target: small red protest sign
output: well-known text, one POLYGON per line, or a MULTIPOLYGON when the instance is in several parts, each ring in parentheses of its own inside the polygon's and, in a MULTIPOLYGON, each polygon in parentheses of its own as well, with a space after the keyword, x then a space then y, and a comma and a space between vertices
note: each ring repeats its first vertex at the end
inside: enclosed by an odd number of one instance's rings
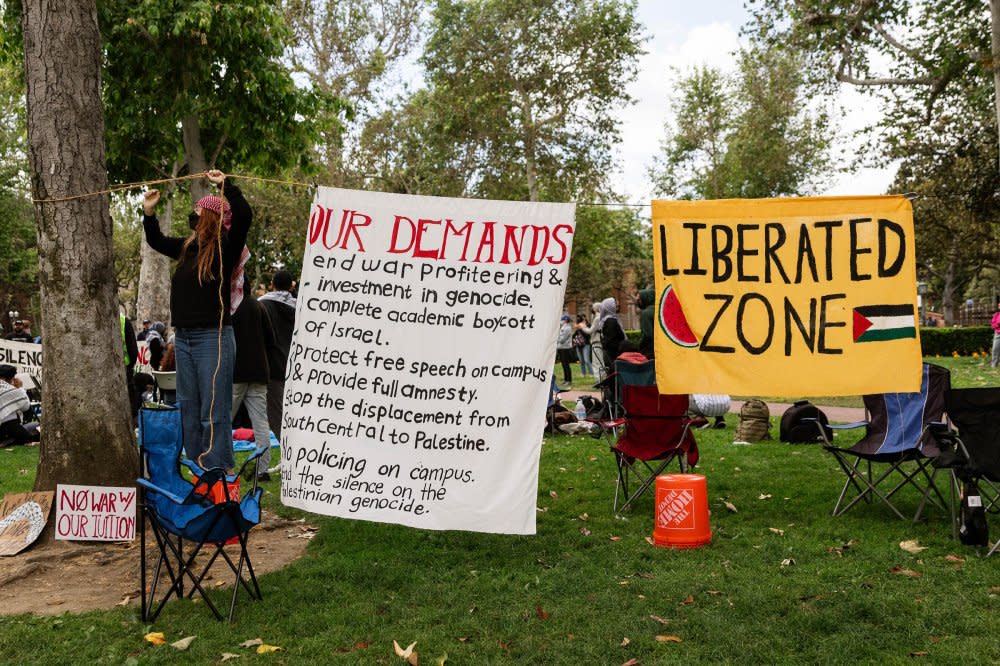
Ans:
POLYGON ((136 513, 136 489, 132 487, 110 487, 69 485, 59 484, 56 493, 56 515, 55 538, 63 540, 104 541, 132 541, 135 537, 136 513))

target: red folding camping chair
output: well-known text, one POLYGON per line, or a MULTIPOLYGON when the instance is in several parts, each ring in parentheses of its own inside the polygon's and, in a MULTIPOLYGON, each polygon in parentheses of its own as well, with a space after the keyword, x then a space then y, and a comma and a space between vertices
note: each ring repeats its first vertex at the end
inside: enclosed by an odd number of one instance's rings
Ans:
POLYGON ((698 450, 687 414, 689 403, 688 394, 668 395, 660 394, 655 384, 654 361, 640 354, 623 354, 614 363, 613 413, 618 417, 599 422, 605 432, 617 434, 610 444, 610 449, 615 456, 617 475, 614 512, 624 511, 648 489, 672 461, 677 460, 682 473, 698 462, 698 450))

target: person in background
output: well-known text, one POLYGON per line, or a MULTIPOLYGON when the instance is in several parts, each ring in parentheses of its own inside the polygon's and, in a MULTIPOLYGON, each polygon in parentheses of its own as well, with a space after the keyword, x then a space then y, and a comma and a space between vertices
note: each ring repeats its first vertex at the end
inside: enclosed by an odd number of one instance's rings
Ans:
POLYGON ((222 468, 231 474, 235 467, 231 424, 232 384, 235 343, 231 323, 232 306, 239 303, 234 299, 233 276, 241 265, 253 213, 241 190, 219 170, 209 170, 206 177, 225 196, 206 196, 199 200, 189 218, 193 233, 184 238, 163 235, 154 212, 161 195, 156 189, 146 191, 143 201, 145 240, 154 250, 178 261, 171 279, 170 311, 175 333, 175 348, 177 372, 177 400, 181 410, 183 443, 187 457, 204 468, 222 468))
POLYGON ((612 296, 601 301, 601 316, 600 320, 601 338, 604 354, 605 371, 610 373, 614 367, 614 361, 623 351, 622 347, 626 340, 625 334, 618 317, 618 307, 617 302, 612 296))
POLYGON ((5 364, 0 366, 0 441, 10 441, 14 444, 21 445, 38 440, 37 430, 33 433, 28 431, 22 424, 21 420, 22 414, 30 408, 30 400, 20 381, 16 376, 17 372, 15 366, 5 364))
POLYGON ((23 342, 31 342, 34 340, 30 330, 30 321, 26 327, 26 320, 19 319, 14 321, 13 330, 5 336, 7 340, 23 342))
POLYGON ((270 441, 270 430, 267 412, 267 400, 269 373, 267 346, 273 344, 273 335, 268 317, 263 308, 251 294, 250 284, 248 280, 245 285, 245 296, 232 318, 236 347, 233 381, 233 399, 231 416, 235 416, 241 404, 245 404, 254 433, 256 447, 266 447, 263 454, 256 461, 257 478, 261 481, 270 481, 268 470, 271 458, 270 441))
POLYGON ((592 376, 591 352, 590 335, 585 332, 585 328, 589 327, 589 322, 585 314, 577 314, 572 340, 580 363, 582 376, 587 377, 592 376))
POLYGON ((639 352, 651 359, 654 358, 655 289, 644 289, 639 291, 635 301, 640 311, 639 315, 640 331, 641 334, 638 347, 639 352))
POLYGON ((588 325, 584 326, 577 324, 577 328, 589 336, 591 348, 591 365, 592 371, 597 383, 603 382, 606 377, 606 371, 604 363, 604 357, 603 346, 601 338, 600 321, 601 305, 598 301, 592 304, 592 311, 593 319, 588 325))
POLYGON ((993 316, 991 322, 991 326, 994 332, 992 350, 991 367, 996 368, 1000 362, 1000 302, 997 303, 997 311, 993 316))
POLYGON ((287 362, 293 334, 297 301, 290 291, 294 283, 291 273, 280 269, 273 276, 269 292, 260 298, 259 302, 267 314, 273 336, 273 343, 266 348, 270 375, 268 382, 267 401, 268 420, 272 430, 280 440, 283 414, 283 399, 287 362))
POLYGON ((167 339, 166 345, 164 350, 163 357, 160 363, 158 370, 162 372, 173 372, 176 370, 175 351, 175 337, 172 333, 167 339))
POLYGON ((151 368, 159 370, 165 350, 165 342, 164 338, 165 330, 165 325, 159 321, 155 321, 149 331, 146 340, 149 352, 149 364, 151 368))
POLYGON ((142 329, 136 337, 136 341, 145 341, 149 333, 152 323, 150 319, 146 319, 142 321, 142 329))
POLYGON ((570 387, 572 380, 571 364, 575 361, 576 357, 572 341, 573 328, 570 322, 572 321, 570 315, 564 314, 561 318, 560 326, 557 337, 556 348, 556 360, 561 364, 563 372, 563 381, 567 390, 570 387))

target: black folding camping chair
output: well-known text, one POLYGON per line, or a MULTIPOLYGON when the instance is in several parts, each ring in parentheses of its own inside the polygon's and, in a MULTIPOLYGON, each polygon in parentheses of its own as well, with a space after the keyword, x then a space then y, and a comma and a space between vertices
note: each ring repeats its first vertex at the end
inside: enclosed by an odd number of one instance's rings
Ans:
POLYGON ((918 521, 926 505, 930 503, 947 510, 949 505, 935 483, 936 468, 930 463, 940 452, 928 425, 941 420, 945 404, 945 396, 950 384, 949 370, 935 365, 923 364, 920 392, 865 395, 864 400, 868 419, 857 423, 829 426, 835 430, 866 427, 865 436, 850 448, 837 447, 828 438, 826 428, 818 427, 824 442, 824 448, 834 456, 847 477, 833 510, 833 516, 839 516, 860 502, 873 503, 877 497, 900 519, 907 518, 892 500, 906 487, 916 489, 921 499, 912 521, 918 521))

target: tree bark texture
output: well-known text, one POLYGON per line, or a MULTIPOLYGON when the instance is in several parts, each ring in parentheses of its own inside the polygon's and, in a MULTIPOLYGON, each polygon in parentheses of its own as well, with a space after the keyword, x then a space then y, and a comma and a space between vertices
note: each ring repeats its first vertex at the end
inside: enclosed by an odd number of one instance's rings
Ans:
MULTIPOLYGON (((35 204, 43 328, 43 360, 42 438, 35 490, 50 490, 60 483, 95 485, 134 485, 138 464, 126 389, 112 248, 112 225, 107 194, 59 202, 35 204)), ((27 90, 28 149, 33 195, 36 199, 51 199, 101 191, 107 189, 103 112, 100 93, 101 44, 95 0, 23 0, 24 55, 27 90)))
MULTIPOLYGON (((171 283, 170 258, 154 251, 144 240, 140 246, 140 268, 136 304, 136 313, 138 322, 148 319, 153 322, 160 321, 169 326, 170 320, 169 300, 171 283)), ((158 216, 160 229, 165 234, 170 235, 173 217, 174 197, 170 195, 176 190, 171 186, 164 190, 164 206, 158 216)))

